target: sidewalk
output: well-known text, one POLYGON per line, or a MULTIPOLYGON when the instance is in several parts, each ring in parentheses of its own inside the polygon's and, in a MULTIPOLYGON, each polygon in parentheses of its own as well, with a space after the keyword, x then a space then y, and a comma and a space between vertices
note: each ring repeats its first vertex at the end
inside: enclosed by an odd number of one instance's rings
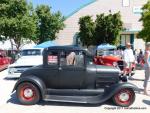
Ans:
MULTIPOLYGON (((144 80, 145 79, 145 75, 144 70, 136 70, 135 75, 133 75, 131 79, 129 77, 129 82, 130 82, 136 85, 141 91, 142 93, 144 80)), ((148 91, 150 95, 150 79, 148 85, 149 91, 148 91)))

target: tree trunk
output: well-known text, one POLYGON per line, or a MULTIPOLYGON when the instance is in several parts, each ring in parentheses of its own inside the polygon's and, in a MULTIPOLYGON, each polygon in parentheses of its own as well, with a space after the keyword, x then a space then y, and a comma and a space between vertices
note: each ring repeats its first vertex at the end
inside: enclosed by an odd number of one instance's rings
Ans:
POLYGON ((11 49, 11 54, 13 50, 14 49, 13 46, 13 41, 10 37, 11 49))

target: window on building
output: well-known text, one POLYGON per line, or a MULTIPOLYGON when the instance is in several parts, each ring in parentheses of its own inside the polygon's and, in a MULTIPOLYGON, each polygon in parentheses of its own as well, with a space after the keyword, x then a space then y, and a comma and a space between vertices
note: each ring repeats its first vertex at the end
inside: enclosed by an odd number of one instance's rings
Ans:
POLYGON ((122 0, 122 3, 123 7, 127 7, 130 6, 130 0, 122 0))
POLYGON ((130 42, 130 35, 128 34, 124 34, 122 35, 121 36, 121 45, 124 46, 126 45, 126 43, 130 42))

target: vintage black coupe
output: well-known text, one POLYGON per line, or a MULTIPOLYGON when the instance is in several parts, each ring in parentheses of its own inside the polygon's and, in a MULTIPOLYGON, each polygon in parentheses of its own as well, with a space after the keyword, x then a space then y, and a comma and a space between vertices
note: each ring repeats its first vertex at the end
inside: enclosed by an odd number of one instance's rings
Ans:
POLYGON ((44 49, 43 54, 43 65, 36 66, 29 69, 22 73, 20 78, 15 85, 13 92, 15 91, 18 99, 21 104, 28 105, 37 104, 40 100, 51 101, 66 102, 79 103, 83 103, 98 104, 106 101, 111 99, 116 105, 125 107, 129 106, 134 102, 135 98, 135 91, 137 87, 131 83, 123 82, 120 76, 120 70, 116 67, 96 65, 92 63, 87 52, 79 47, 69 46, 55 46, 49 47, 44 49))

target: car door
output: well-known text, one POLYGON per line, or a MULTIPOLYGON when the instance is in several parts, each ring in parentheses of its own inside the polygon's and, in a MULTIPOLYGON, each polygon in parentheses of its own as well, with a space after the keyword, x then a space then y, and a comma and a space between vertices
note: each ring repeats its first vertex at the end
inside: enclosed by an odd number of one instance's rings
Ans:
POLYGON ((85 69, 84 62, 84 55, 79 51, 71 51, 67 52, 63 51, 60 54, 60 58, 59 75, 59 88, 66 89, 80 89, 85 88, 86 71, 85 69), (74 61, 68 61, 72 58, 69 59, 69 55, 75 58, 71 59, 74 61))
POLYGON ((44 72, 43 72, 46 76, 45 81, 47 81, 46 86, 47 84, 48 88, 53 88, 54 89, 59 88, 59 83, 58 68, 59 67, 58 62, 59 52, 57 51, 52 50, 48 52, 45 59, 46 59, 46 65, 44 69, 44 72))

